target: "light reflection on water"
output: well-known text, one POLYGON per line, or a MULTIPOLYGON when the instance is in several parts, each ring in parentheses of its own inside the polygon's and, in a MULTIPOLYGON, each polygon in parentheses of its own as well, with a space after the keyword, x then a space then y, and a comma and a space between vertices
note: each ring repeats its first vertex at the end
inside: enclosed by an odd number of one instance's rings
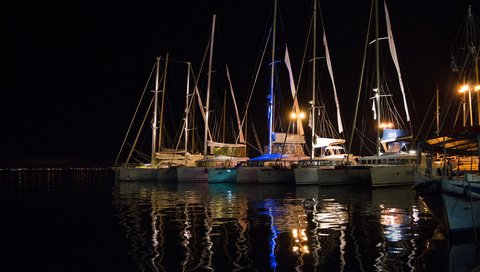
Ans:
POLYGON ((217 270, 240 271, 248 270, 259 271, 327 271, 414 270, 416 258, 421 254, 419 247, 424 248, 424 240, 418 240, 419 221, 418 212, 420 203, 410 187, 379 189, 370 189, 354 187, 324 187, 312 186, 292 187, 277 185, 261 185, 162 183, 118 183, 115 192, 115 203, 118 219, 123 227, 130 245, 129 252, 141 271, 210 271, 217 270))
POLYGON ((0 271, 279 271, 470 271, 480 266, 480 246, 470 240, 448 240, 433 215, 409 187, 377 189, 350 187, 336 187, 220 184, 134 183, 115 183, 113 172, 105 169, 62 169, 47 170, 28 170, 0 171, 0 210, 2 214, 2 245, 5 249, 0 260, 0 271))

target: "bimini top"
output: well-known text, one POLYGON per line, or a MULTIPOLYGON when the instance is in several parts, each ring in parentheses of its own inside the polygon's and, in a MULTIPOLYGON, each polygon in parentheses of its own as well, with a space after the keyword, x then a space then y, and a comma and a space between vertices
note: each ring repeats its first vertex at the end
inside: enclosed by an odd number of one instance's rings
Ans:
POLYGON ((395 129, 391 129, 385 128, 383 131, 381 141, 383 143, 388 143, 400 141, 409 141, 413 138, 410 132, 405 130, 395 129))
POLYGON ((289 158, 289 156, 284 154, 283 155, 279 153, 275 153, 271 154, 265 154, 255 158, 250 159, 249 161, 274 161, 276 160, 289 158))

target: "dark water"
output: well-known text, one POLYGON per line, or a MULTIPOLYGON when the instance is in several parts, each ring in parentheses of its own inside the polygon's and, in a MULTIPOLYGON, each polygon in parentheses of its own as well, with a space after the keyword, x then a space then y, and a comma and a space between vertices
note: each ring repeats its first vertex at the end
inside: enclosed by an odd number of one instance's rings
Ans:
POLYGON ((438 223, 409 187, 374 189, 347 186, 337 187, 216 184, 186 184, 149 182, 115 183, 111 171, 0 171, 1 253, 0 271, 450 271, 470 271, 473 267, 465 258, 474 258, 475 246, 468 248, 451 246, 438 230, 438 223))

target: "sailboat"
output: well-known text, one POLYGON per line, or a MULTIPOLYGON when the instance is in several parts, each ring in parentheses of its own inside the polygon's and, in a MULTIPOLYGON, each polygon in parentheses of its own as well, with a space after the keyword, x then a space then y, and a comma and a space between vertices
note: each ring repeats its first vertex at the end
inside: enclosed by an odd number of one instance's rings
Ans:
MULTIPOLYGON (((133 181, 150 180, 176 180, 176 171, 175 167, 179 165, 192 165, 195 160, 199 159, 198 155, 188 153, 186 142, 184 151, 178 149, 178 144, 176 149, 168 149, 163 147, 162 137, 164 133, 163 130, 163 117, 165 109, 165 102, 167 72, 169 60, 169 54, 167 54, 165 60, 162 89, 160 92, 160 64, 161 58, 157 56, 152 74, 155 70, 155 80, 153 93, 153 97, 148 107, 149 109, 144 117, 127 157, 126 161, 120 167, 118 162, 128 139, 131 129, 143 100, 145 92, 142 96, 135 112, 121 148, 117 156, 115 167, 116 177, 120 180, 133 181), (147 157, 136 150, 140 134, 152 107, 152 129, 151 154, 149 159, 149 163, 143 163, 129 164, 133 157, 134 151, 143 157, 147 157), (159 99, 159 93, 161 93, 161 97, 159 99)), ((189 90, 190 66, 188 66, 187 87, 187 99, 189 90)), ((188 99, 186 107, 188 107, 188 99)))
POLYGON ((338 135, 343 132, 343 126, 333 73, 330 57, 325 29, 323 29, 323 43, 326 61, 333 88, 333 92, 335 100, 338 127, 336 129, 329 119, 325 104, 317 104, 317 89, 316 68, 317 56, 316 52, 317 16, 317 1, 314 2, 312 21, 313 30, 312 63, 312 100, 310 100, 310 116, 309 125, 312 129, 311 132, 311 155, 309 159, 301 160, 298 163, 298 168, 294 168, 295 180, 297 185, 313 184, 326 185, 331 185, 351 183, 354 179, 346 179, 342 181, 330 178, 320 178, 319 169, 332 169, 338 166, 350 164, 355 164, 355 157, 351 154, 347 154, 343 145, 347 142, 338 135), (320 149, 320 156, 315 156, 315 150, 320 149), (317 122, 317 116, 319 116, 319 122, 317 122))
MULTIPOLYGON (((195 161, 195 166, 191 167, 186 166, 177 168, 177 177, 179 182, 209 182, 209 169, 211 168, 235 166, 236 165, 247 160, 246 153, 246 147, 244 143, 237 143, 233 144, 214 142, 209 128, 210 102, 210 94, 212 67, 213 51, 215 32, 216 15, 213 15, 212 23, 212 27, 210 39, 208 76, 207 85, 206 103, 205 110, 203 110, 203 106, 200 107, 204 121, 204 151, 203 158, 195 161)), ((222 181, 231 181, 231 177, 229 176, 222 181)), ((197 87, 195 87, 197 92, 198 93, 197 87)), ((242 133, 241 127, 239 130, 242 133)))
MULTIPOLYGON (((238 160, 237 158, 246 158, 245 138, 242 127, 243 127, 240 118, 237 104, 234 91, 228 67, 227 65, 226 71, 230 87, 231 95, 235 111, 237 124, 239 131, 238 135, 235 140, 235 144, 217 143, 215 148, 214 155, 218 157, 218 156, 222 155, 231 157, 227 159, 226 163, 220 166, 212 167, 208 168, 208 182, 213 183, 236 182, 237 170, 237 165, 245 162, 245 160, 243 159, 238 160), (236 159, 232 162, 232 158, 236 159)), ((226 108, 223 109, 226 111, 226 108)))
MULTIPOLYGON (((298 129, 296 134, 276 132, 274 123, 275 111, 275 61, 277 12, 277 0, 275 0, 273 11, 273 24, 271 30, 271 67, 269 93, 267 97, 268 117, 268 143, 262 155, 248 160, 244 166, 240 166, 237 170, 237 183, 247 183, 251 182, 266 183, 294 183, 294 175, 292 166, 297 165, 299 160, 307 158, 304 154, 303 149, 305 142, 303 131, 303 126, 300 118, 295 118, 298 129)), ((286 47, 285 52, 285 63, 290 75, 290 83, 294 100, 295 115, 299 117, 301 113, 298 106, 298 101, 296 98, 296 92, 289 57, 288 50, 286 47)))
MULTIPOLYGON (((376 187, 383 186, 406 185, 412 185, 414 181, 414 171, 417 155, 415 151, 408 150, 413 137, 411 129, 405 128, 410 122, 410 116, 398 59, 397 55, 386 1, 383 1, 384 5, 384 13, 387 33, 387 37, 380 37, 379 20, 379 0, 374 0, 372 7, 375 11, 373 20, 369 20, 375 22, 373 41, 365 45, 368 47, 374 44, 375 52, 375 81, 372 85, 371 98, 371 107, 373 115, 374 126, 377 134, 376 145, 376 153, 370 156, 360 157, 359 164, 370 168, 371 186, 376 187), (403 114, 396 110, 394 96, 389 90, 387 81, 384 72, 381 71, 381 67, 380 54, 380 45, 385 39, 388 43, 388 47, 397 75, 404 110, 403 114)), ((370 34, 367 34, 367 41, 371 38, 370 34)))
POLYGON ((437 124, 441 123, 442 127, 437 126, 435 136, 419 144, 419 151, 428 152, 427 160, 423 159, 421 163, 426 163, 426 168, 417 168, 416 173, 415 190, 431 208, 440 196, 443 209, 431 209, 445 215, 445 227, 451 234, 462 233, 471 233, 477 242, 480 228, 480 175, 479 171, 480 139, 480 98, 478 90, 480 90, 479 63, 480 36, 478 22, 469 6, 463 30, 459 32, 458 38, 452 47, 459 52, 453 52, 451 61, 455 90, 449 94, 448 104, 442 113, 443 117, 440 123, 439 113, 437 113, 437 124), (457 107, 452 107, 451 103, 460 101, 457 107), (454 98, 460 94, 460 98, 454 98))

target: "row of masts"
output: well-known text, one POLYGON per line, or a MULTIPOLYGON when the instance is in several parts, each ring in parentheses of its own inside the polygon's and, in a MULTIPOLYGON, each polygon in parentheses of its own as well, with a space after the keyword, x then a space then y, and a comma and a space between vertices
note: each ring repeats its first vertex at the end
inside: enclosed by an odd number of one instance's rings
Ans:
MULTIPOLYGON (((163 110, 165 101, 167 69, 169 60, 169 54, 167 53, 165 61, 165 65, 163 79, 163 89, 159 91, 160 73, 160 57, 157 57, 156 62, 156 76, 154 94, 154 104, 152 130, 152 139, 151 162, 154 166, 156 163, 156 153, 161 151, 162 141, 163 116, 164 112, 163 110), (158 96, 161 91, 161 104, 158 103, 158 96), (162 109, 159 114, 159 107, 162 109), (157 118, 161 118, 158 122, 157 118)), ((211 80, 214 42, 216 19, 216 15, 213 15, 212 25, 209 44, 209 56, 206 101, 204 109, 202 112, 205 121, 204 132, 204 147, 203 152, 205 158, 208 154, 208 138, 210 133, 209 129, 210 101, 211 80)), ((191 62, 185 62, 187 65, 187 69, 186 98, 185 96, 186 105, 184 115, 184 152, 186 157, 188 145, 189 129, 188 125, 189 123, 189 110, 191 103, 190 97, 194 95, 190 91, 191 62)))
MULTIPOLYGON (((274 108, 275 102, 274 98, 275 70, 276 33, 277 9, 277 0, 274 0, 273 18, 271 48, 271 62, 270 85, 267 105, 268 111, 268 145, 267 150, 268 154, 272 154, 273 147, 274 123, 274 108)), ((215 25, 216 15, 213 16, 210 40, 206 102, 204 110, 205 127, 204 130, 204 145, 203 152, 206 157, 208 153, 208 125, 210 113, 210 99, 211 77, 214 38, 215 34, 215 25)), ((376 81, 376 93, 375 98, 376 102, 377 122, 379 128, 382 121, 380 97, 381 99, 380 66, 379 30, 378 15, 378 0, 374 1, 377 12, 375 14, 375 40, 376 62, 376 71, 375 75, 376 81)), ((163 110, 160 114, 160 126, 157 128, 158 104, 159 58, 157 58, 157 80, 155 86, 155 95, 154 102, 155 106, 152 130, 152 164, 155 164, 155 154, 160 147, 162 142, 162 134, 163 110), (159 130, 159 134, 157 139, 157 130, 159 130)), ((316 66, 317 54, 316 50, 317 32, 317 1, 314 1, 313 12, 313 37, 312 60, 312 100, 310 101, 311 107, 311 122, 314 127, 316 116, 314 113, 316 109, 316 66)), ((186 108, 184 133, 185 141, 185 150, 188 145, 188 113, 186 108)), ((315 130, 312 126, 311 135, 311 157, 313 160, 314 154, 314 142, 316 138, 315 130)), ((380 155, 381 144, 380 143, 381 131, 377 128, 377 151, 380 155)), ((165 92, 162 92, 161 106, 163 107, 165 92)), ((187 86, 186 100, 188 105, 189 95, 189 91, 187 86)), ((164 71, 166 78, 167 64, 164 71)), ((188 74, 187 84, 190 85, 188 74)), ((163 80, 164 85, 163 89, 165 89, 165 80, 163 80)), ((190 73, 190 63, 189 65, 188 73, 190 73)), ((168 64, 168 53, 166 62, 168 64)))

